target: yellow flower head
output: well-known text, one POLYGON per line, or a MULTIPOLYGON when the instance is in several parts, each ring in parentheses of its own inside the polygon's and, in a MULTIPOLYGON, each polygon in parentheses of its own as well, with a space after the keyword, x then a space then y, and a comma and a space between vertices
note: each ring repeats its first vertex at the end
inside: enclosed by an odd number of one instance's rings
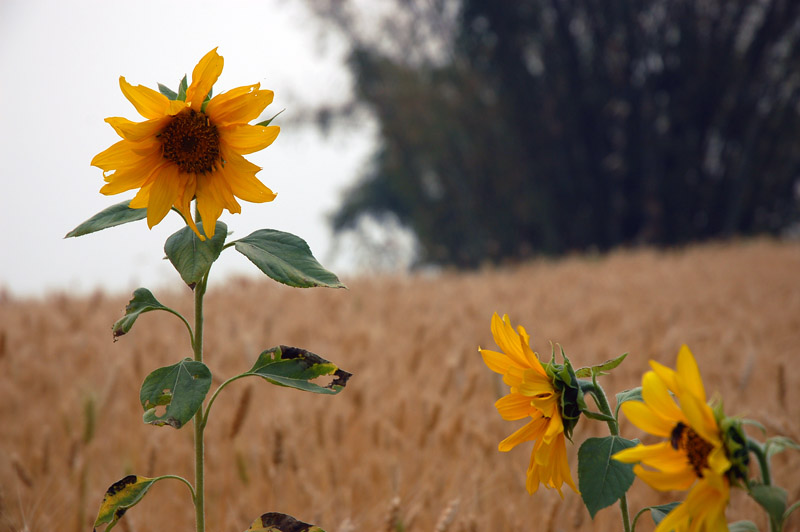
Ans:
POLYGON ((147 221, 150 228, 159 223, 173 206, 182 214, 192 229, 203 239, 190 213, 190 203, 195 197, 206 235, 213 238, 216 222, 224 208, 234 214, 242 211, 237 199, 258 203, 271 201, 277 196, 254 176, 261 168, 242 157, 272 144, 280 131, 279 127, 250 125, 272 101, 274 92, 260 89, 260 84, 236 88, 206 100, 223 67, 223 59, 214 49, 205 55, 193 70, 191 83, 185 91, 185 100, 172 100, 149 87, 131 85, 120 76, 120 87, 125 96, 146 120, 137 123, 117 116, 105 119, 122 139, 94 157, 91 164, 102 169, 107 184, 100 189, 101 194, 112 195, 134 189, 140 189, 130 204, 130 208, 147 208, 147 221))
POLYGON ((612 458, 625 463, 639 463, 634 468, 634 473, 652 487, 659 490, 687 490, 697 481, 684 502, 670 513, 659 525, 657 532, 688 530, 690 521, 693 530, 727 530, 724 514, 729 498, 730 482, 727 475, 732 465, 726 454, 722 431, 711 407, 706 401, 706 394, 695 359, 687 347, 683 346, 678 355, 677 370, 673 370, 654 361, 650 362, 652 370, 644 374, 642 381, 642 402, 628 401, 621 405, 622 411, 634 425, 648 433, 664 438, 662 442, 651 445, 639 445, 616 453, 612 458))
POLYGON ((538 490, 539 484, 556 489, 562 497, 561 486, 566 482, 574 491, 578 491, 572 479, 567 460, 564 427, 561 409, 561 392, 557 391, 549 375, 529 346, 529 336, 521 325, 516 333, 507 315, 502 319, 495 313, 492 318, 491 327, 494 339, 503 352, 479 349, 485 363, 493 371, 503 375, 503 380, 510 388, 510 393, 497 401, 495 405, 504 420, 517 420, 531 418, 528 423, 499 443, 499 451, 508 451, 520 443, 528 441, 535 441, 527 473, 526 489, 532 494, 538 490))

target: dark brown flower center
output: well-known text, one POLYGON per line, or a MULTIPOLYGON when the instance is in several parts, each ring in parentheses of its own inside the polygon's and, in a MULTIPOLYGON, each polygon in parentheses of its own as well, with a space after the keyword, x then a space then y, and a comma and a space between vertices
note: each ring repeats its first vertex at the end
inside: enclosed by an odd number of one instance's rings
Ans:
POLYGON ((708 467, 708 457, 713 449, 713 445, 705 440, 690 427, 680 421, 671 432, 671 444, 674 449, 684 451, 695 472, 699 478, 703 477, 702 470, 708 467))
POLYGON ((181 172, 200 174, 213 171, 220 158, 220 146, 219 135, 216 126, 212 124, 204 113, 199 113, 192 109, 186 109, 175 115, 167 126, 159 135, 162 145, 163 157, 175 163, 179 168, 181 172))

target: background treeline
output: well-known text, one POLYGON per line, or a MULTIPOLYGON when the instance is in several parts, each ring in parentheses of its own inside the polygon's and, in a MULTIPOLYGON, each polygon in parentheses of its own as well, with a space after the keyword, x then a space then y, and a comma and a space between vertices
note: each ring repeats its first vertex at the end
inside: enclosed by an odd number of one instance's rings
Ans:
POLYGON ((336 230, 356 227, 364 214, 398 220, 414 231, 421 247, 419 261, 470 267, 485 261, 641 243, 668 244, 740 234, 778 233, 798 219, 797 180, 800 158, 800 55, 800 2, 788 0, 399 0, 377 4, 332 0, 308 2, 349 41, 356 102, 318 112, 322 126, 366 107, 378 121, 380 146, 372 162, 333 218, 336 230))

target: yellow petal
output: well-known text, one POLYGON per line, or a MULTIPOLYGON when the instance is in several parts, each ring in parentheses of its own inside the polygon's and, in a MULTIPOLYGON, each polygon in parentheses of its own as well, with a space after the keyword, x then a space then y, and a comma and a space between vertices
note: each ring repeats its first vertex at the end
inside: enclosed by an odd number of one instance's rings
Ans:
POLYGON ((205 98, 219 77, 222 71, 224 62, 222 57, 217 54, 215 47, 202 58, 192 72, 192 81, 186 92, 186 101, 195 111, 199 111, 205 98))
POLYGON ((273 90, 259 90, 260 84, 250 86, 239 87, 213 97, 209 102, 206 108, 206 112, 214 123, 221 125, 237 123, 246 123, 259 117, 264 110, 273 100, 273 90))
POLYGON ((667 388, 674 393, 678 390, 677 380, 677 375, 674 370, 655 361, 651 360, 650 363, 652 369, 659 377, 667 388))
POLYGON ((135 143, 125 140, 121 140, 94 156, 90 164, 103 170, 108 171, 136 164, 145 156, 157 150, 157 146, 151 141, 147 141, 135 143))
POLYGON ((697 478, 694 472, 690 467, 683 470, 665 472, 645 470, 642 466, 636 465, 634 468, 634 473, 651 487, 660 491, 683 490, 688 489, 697 478))
POLYGON ((696 361, 688 347, 684 344, 679 351, 677 362, 677 373, 682 387, 688 390, 703 403, 707 402, 704 387, 696 361))
MULTIPOLYGON (((201 241, 205 240, 205 236, 199 231, 192 215, 190 203, 195 195, 197 180, 195 174, 181 174, 180 179, 182 186, 177 200, 174 205, 183 216, 187 224, 195 233, 201 241)), ((208 236, 213 237, 213 232, 208 236)))
POLYGON ((660 377, 654 371, 647 371, 642 378, 642 396, 646 404, 652 409, 660 414, 663 418, 677 421, 687 422, 681 410, 675 402, 660 377))
POLYGON ((504 452, 508 451, 520 443, 540 438, 546 428, 547 420, 541 416, 533 419, 528 423, 500 442, 498 447, 499 451, 504 452))
POLYGON ((162 118, 170 107, 169 99, 165 96, 154 90, 141 85, 133 86, 126 81, 124 77, 120 77, 119 82, 122 91, 124 95, 134 106, 139 113, 144 117, 148 119, 155 119, 162 118))
POLYGON ((647 404, 636 401, 627 401, 622 404, 620 408, 625 415, 635 426, 644 431, 654 435, 666 438, 670 437, 673 430, 676 424, 674 421, 666 419, 650 408, 647 404))
POLYGON ((150 191, 152 187, 153 181, 152 176, 145 182, 129 204, 129 208, 134 209, 147 208, 149 201, 150 191))
POLYGON ((490 370, 494 371, 496 373, 503 374, 507 373, 510 366, 515 364, 507 355, 490 350, 482 349, 478 348, 484 362, 490 370))
POLYGON ((689 426, 696 432, 706 441, 716 446, 721 445, 721 441, 718 427, 710 406, 692 394, 681 391, 679 395, 682 410, 686 416, 689 426))
POLYGON ((137 123, 120 117, 110 117, 105 119, 115 130, 119 136, 126 140, 135 142, 144 140, 149 138, 153 138, 167 126, 172 117, 166 116, 167 117, 137 123))
POLYGON ((149 202, 147 206, 147 224, 151 228, 160 222, 166 216, 173 204, 177 201, 181 188, 182 183, 179 177, 179 171, 176 165, 169 164, 161 167, 160 171, 153 181, 149 196, 149 202))
POLYGON ((509 421, 513 421, 526 418, 533 413, 535 413, 535 409, 531 405, 530 398, 515 393, 511 393, 496 401, 495 406, 502 418, 509 421))
POLYGON ((624 463, 634 463, 641 462, 650 467, 663 471, 681 471, 687 468, 691 468, 685 453, 674 449, 669 441, 666 441, 651 445, 639 444, 633 447, 625 449, 614 454, 611 458, 624 463))
POLYGON ((271 144, 277 137, 281 129, 276 126, 268 126, 268 127, 243 124, 236 124, 219 129, 220 141, 226 144, 240 154, 248 154, 265 148, 271 144))
POLYGON ((244 157, 229 149, 223 145, 221 151, 223 158, 227 161, 223 169, 224 178, 229 188, 233 195, 245 201, 256 203, 262 203, 271 201, 275 199, 276 194, 255 177, 255 173, 261 170, 260 167, 246 160, 244 157))
POLYGON ((107 184, 100 189, 100 192, 105 195, 112 195, 142 187, 151 175, 163 162, 160 154, 155 153, 150 156, 141 158, 136 164, 127 166, 117 170, 106 178, 107 184))
POLYGON ((719 447, 715 447, 709 455, 708 458, 709 467, 715 474, 722 475, 730 469, 732 465, 725 453, 724 447, 720 445, 719 447))
POLYGON ((527 365, 521 346, 521 340, 518 334, 514 330, 507 315, 501 320, 498 315, 494 313, 491 324, 491 328, 494 339, 497 344, 501 349, 505 353, 520 367, 526 367, 527 365))

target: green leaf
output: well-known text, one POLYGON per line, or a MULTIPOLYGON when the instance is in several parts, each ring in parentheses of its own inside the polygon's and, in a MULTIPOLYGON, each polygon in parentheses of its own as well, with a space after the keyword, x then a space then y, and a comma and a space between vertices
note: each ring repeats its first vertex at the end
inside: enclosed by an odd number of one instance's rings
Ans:
POLYGON ((276 281, 290 286, 303 288, 316 287, 345 288, 335 274, 323 268, 313 256, 306 242, 300 238, 292 234, 270 229, 261 229, 235 242, 235 248, 252 262, 264 273, 276 281))
POLYGON ((342 370, 332 363, 311 352, 298 348, 281 345, 262 352, 248 374, 260 376, 273 384, 321 394, 337 394, 343 389, 352 374, 342 370), (331 375, 335 378, 324 387, 310 381, 326 375, 331 375))
POLYGON ((209 390, 212 380, 211 372, 205 364, 187 358, 177 364, 157 369, 147 376, 142 385, 140 392, 140 401, 145 411, 143 417, 144 422, 159 426, 168 425, 178 429, 191 419, 201 406, 209 390), (160 415, 156 412, 157 408, 166 406, 164 413, 160 415))
POLYGON ((633 464, 625 464, 610 458, 614 454, 622 450, 637 445, 634 441, 624 439, 618 436, 608 436, 601 438, 589 438, 581 445, 578 455, 578 466, 579 488, 584 502, 592 518, 601 509, 613 504, 625 494, 632 484, 635 476, 633 472, 633 464))
POLYGON ((619 410, 622 403, 629 401, 643 401, 642 394, 642 387, 636 387, 636 388, 625 390, 616 394, 616 400, 617 402, 615 412, 615 418, 619 418, 619 410))
POLYGON ((113 335, 115 339, 129 332, 137 318, 144 313, 155 310, 163 310, 172 311, 170 309, 159 302, 147 288, 138 288, 133 293, 133 297, 126 307, 126 311, 125 316, 117 321, 113 326, 113 335))
MULTIPOLYGON (((227 234, 227 225, 217 220, 214 238, 202 241, 190 227, 186 226, 169 237, 166 242, 164 249, 167 257, 189 287, 193 289, 203 278, 222 251, 227 234)), ((203 233, 202 222, 197 224, 199 230, 203 233)))
POLYGON ((275 512, 270 512, 264 514, 255 520, 245 532, 326 532, 317 526, 302 522, 289 515, 275 512))
POLYGON ((800 444, 799 444, 790 438, 783 436, 775 436, 767 439, 764 444, 765 452, 768 460, 773 456, 788 449, 800 450, 800 444))
POLYGON ((78 226, 74 229, 65 235, 65 238, 82 236, 108 228, 139 220, 146 218, 147 212, 147 208, 137 209, 131 209, 129 206, 130 200, 110 206, 98 213, 78 226))
POLYGON ((129 508, 135 505, 142 499, 149 489, 157 479, 150 478, 133 475, 128 475, 110 486, 107 491, 101 504, 94 526, 96 528, 103 524, 107 524, 105 532, 110 531, 129 508))
POLYGON ((729 532, 759 532, 758 527, 752 522, 743 520, 728 524, 728 528, 729 532))
POLYGON ((623 360, 627 357, 628 353, 624 353, 618 357, 593 366, 580 368, 575 371, 577 378, 588 378, 594 376, 599 376, 607 374, 607 372, 615 368, 621 364, 623 360))
POLYGON ((649 508, 653 522, 657 525, 673 510, 681 504, 680 500, 679 502, 673 502, 661 505, 653 506, 649 508))
POLYGON ((159 92, 171 100, 178 100, 178 94, 166 86, 160 83, 158 83, 159 92))
POLYGON ((787 491, 778 486, 759 484, 750 485, 749 491, 752 498, 767 511, 770 517, 777 523, 781 523, 787 507, 787 491))
POLYGON ((274 116, 267 120, 260 122, 255 125, 259 126, 267 126, 278 116, 286 110, 284 109, 274 115, 274 116))
POLYGON ((186 92, 188 88, 188 83, 186 74, 179 83, 179 90, 177 96, 177 100, 185 101, 186 97, 186 92))

